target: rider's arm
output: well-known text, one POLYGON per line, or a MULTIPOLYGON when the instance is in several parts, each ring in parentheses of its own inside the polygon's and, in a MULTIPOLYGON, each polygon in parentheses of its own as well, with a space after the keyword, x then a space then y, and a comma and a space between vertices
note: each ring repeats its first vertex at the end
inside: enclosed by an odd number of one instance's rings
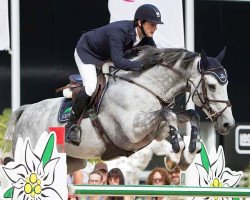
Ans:
POLYGON ((121 69, 126 70, 141 71, 143 67, 143 65, 141 62, 137 61, 132 61, 128 59, 123 58, 124 50, 124 44, 126 41, 126 33, 119 29, 114 29, 116 30, 113 30, 108 33, 110 49, 111 54, 111 58, 113 62, 115 67, 121 69))

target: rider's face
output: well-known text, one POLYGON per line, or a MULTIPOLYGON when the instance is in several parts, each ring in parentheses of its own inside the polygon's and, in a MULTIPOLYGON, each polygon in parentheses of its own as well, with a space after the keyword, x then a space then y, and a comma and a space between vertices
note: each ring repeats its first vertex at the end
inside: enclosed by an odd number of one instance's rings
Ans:
MULTIPOLYGON (((145 33, 147 37, 153 37, 154 32, 157 30, 157 24, 152 23, 147 21, 142 24, 140 20, 139 19, 138 24, 139 26, 143 26, 145 33)), ((143 35, 142 32, 141 35, 143 35)))

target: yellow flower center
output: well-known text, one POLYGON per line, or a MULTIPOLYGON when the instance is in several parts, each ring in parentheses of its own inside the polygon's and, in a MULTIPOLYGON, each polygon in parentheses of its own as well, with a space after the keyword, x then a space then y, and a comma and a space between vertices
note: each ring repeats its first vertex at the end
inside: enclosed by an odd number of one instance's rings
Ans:
POLYGON ((26 185, 25 183, 25 188, 24 189, 27 194, 30 194, 32 191, 32 185, 28 183, 26 185))
POLYGON ((41 192, 41 186, 40 185, 36 185, 34 189, 34 190, 36 194, 40 194, 41 192))
POLYGON ((221 183, 220 180, 217 178, 215 178, 212 182, 211 184, 210 182, 210 187, 223 187, 222 181, 221 183))
POLYGON ((27 194, 31 194, 29 195, 33 198, 34 198, 36 194, 37 195, 41 194, 42 189, 41 186, 41 180, 39 179, 38 178, 37 174, 33 173, 30 176, 25 179, 26 184, 25 184, 24 188, 24 192, 27 194))
MULTIPOLYGON (((221 183, 220 180, 217 178, 216 178, 210 183, 210 187, 223 187, 222 181, 221 183)), ((214 200, 218 200, 218 197, 214 197, 214 200)))
POLYGON ((37 179, 37 178, 36 174, 32 173, 30 176, 30 182, 32 183, 36 183, 37 179))

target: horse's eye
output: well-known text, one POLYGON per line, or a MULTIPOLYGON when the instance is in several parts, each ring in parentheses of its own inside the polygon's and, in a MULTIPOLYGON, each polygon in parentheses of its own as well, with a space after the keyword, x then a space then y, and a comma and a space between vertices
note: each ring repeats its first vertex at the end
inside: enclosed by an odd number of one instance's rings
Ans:
POLYGON ((209 84, 208 85, 209 89, 213 91, 216 89, 215 85, 209 84))

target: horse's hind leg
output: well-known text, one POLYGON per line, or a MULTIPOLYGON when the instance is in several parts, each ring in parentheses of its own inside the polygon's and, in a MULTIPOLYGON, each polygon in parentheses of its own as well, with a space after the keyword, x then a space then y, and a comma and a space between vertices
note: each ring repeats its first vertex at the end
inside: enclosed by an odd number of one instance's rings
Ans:
POLYGON ((67 155, 67 174, 72 174, 72 173, 81 169, 85 168, 87 164, 87 160, 83 159, 74 158, 70 156, 67 155))
POLYGON ((172 146, 172 150, 166 155, 165 160, 165 164, 166 166, 170 171, 174 169, 179 162, 180 160, 180 158, 184 148, 185 148, 185 145, 178 131, 177 121, 177 117, 175 113, 172 110, 164 108, 161 111, 161 115, 166 123, 164 128, 163 131, 168 131, 171 137, 171 141, 170 142, 172 146))
POLYGON ((178 122, 180 123, 184 123, 189 121, 191 125, 191 134, 190 139, 189 146, 188 150, 183 151, 179 165, 179 166, 181 169, 182 170, 186 170, 190 164, 191 164, 194 159, 196 154, 200 152, 201 148, 200 135, 200 118, 197 112, 191 109, 177 114, 178 122))

